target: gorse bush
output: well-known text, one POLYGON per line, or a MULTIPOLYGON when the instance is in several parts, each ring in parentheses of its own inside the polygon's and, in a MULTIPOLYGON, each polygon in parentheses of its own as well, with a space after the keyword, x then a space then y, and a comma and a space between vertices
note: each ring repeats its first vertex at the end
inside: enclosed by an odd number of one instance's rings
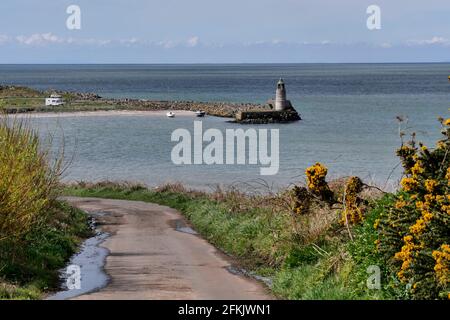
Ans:
POLYGON ((419 299, 450 298, 450 274, 449 270, 450 262, 450 179, 450 119, 445 122, 441 120, 443 127, 442 131, 444 138, 438 141, 436 147, 432 151, 422 144, 416 144, 414 134, 408 143, 404 143, 397 152, 404 168, 405 177, 401 181, 401 188, 392 204, 387 206, 373 226, 379 230, 379 238, 377 242, 378 249, 388 262, 403 287, 404 294, 412 298, 419 299))
POLYGON ((314 166, 308 167, 305 171, 308 189, 315 195, 319 197, 325 201, 332 201, 333 197, 333 194, 330 189, 326 181, 326 177, 328 170, 324 165, 320 163, 316 163, 314 166))
POLYGON ((294 214, 299 215, 304 215, 308 213, 310 209, 310 207, 312 200, 310 195, 307 189, 303 187, 295 186, 294 187, 291 191, 292 203, 292 210, 294 214))
POLYGON ((328 170, 322 163, 317 163, 305 170, 307 185, 308 189, 299 187, 297 186, 292 189, 293 200, 293 211, 298 214, 304 214, 310 210, 311 195, 331 205, 338 202, 343 204, 341 223, 346 225, 351 224, 356 224, 363 220, 363 210, 361 204, 362 200, 359 195, 362 192, 365 185, 360 178, 355 176, 348 178, 342 190, 342 198, 339 191, 333 190, 332 191, 326 180, 326 177, 328 170))
POLYGON ((360 199, 357 195, 363 190, 363 183, 361 179, 355 176, 354 177, 350 177, 345 186, 344 190, 344 194, 343 201, 345 206, 342 213, 342 217, 341 222, 345 224, 349 224, 350 223, 355 224, 363 220, 364 216, 360 204, 360 199))
POLYGON ((60 165, 60 161, 56 162, 53 168, 48 165, 48 152, 40 149, 38 135, 22 122, 4 117, 0 119, 0 241, 16 241, 25 235, 36 225, 45 220, 47 212, 56 198, 56 194, 60 165))

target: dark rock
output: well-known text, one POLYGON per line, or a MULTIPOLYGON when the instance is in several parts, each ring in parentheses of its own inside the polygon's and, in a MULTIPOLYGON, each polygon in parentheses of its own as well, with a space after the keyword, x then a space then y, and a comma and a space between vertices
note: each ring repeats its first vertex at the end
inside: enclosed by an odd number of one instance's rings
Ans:
POLYGON ((258 124, 281 123, 285 123, 297 121, 301 120, 300 116, 295 109, 291 107, 289 109, 281 111, 270 110, 268 111, 242 111, 237 113, 235 117, 237 123, 244 124, 258 124))

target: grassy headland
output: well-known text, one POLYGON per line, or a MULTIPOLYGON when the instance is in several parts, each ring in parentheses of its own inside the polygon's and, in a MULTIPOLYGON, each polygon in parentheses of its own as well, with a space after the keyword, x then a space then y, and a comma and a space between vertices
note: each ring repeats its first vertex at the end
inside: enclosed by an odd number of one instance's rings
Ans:
POLYGON ((58 269, 62 268, 75 251, 82 238, 90 235, 86 214, 67 205, 57 200, 60 191, 59 182, 60 160, 50 165, 48 153, 40 147, 37 135, 22 122, 0 118, 0 299, 35 299, 40 298, 44 295, 45 291, 57 288, 58 282, 58 269))
POLYGON ((249 103, 206 102, 182 101, 157 101, 138 99, 116 99, 102 98, 96 94, 88 93, 67 92, 47 90, 48 91, 40 91, 26 87, 16 86, 0 86, 0 105, 5 113, 53 112, 68 112, 126 110, 131 111, 149 111, 172 110, 182 110, 191 111, 204 110, 208 115, 232 118, 238 111, 261 110, 267 110, 267 106, 249 103), (61 95, 65 102, 63 106, 45 106, 45 98, 50 96, 53 92, 61 95))

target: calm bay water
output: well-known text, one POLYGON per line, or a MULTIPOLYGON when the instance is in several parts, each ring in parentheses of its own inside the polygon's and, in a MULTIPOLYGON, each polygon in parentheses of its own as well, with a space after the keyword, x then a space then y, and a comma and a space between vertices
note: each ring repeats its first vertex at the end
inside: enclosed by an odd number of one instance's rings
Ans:
MULTIPOLYGON (((450 84, 447 79, 450 74, 450 64, 298 64, 294 65, 98 65, 75 66, 55 65, 0 65, 0 83, 26 85, 41 89, 57 89, 98 93, 102 96, 173 100, 264 102, 273 96, 275 84, 280 76, 285 79, 288 96, 304 119, 297 123, 255 127, 280 129, 280 172, 275 176, 262 178, 278 187, 303 179, 304 168, 318 161, 328 165, 331 177, 354 174, 383 185, 398 161, 394 153, 400 143, 396 115, 408 117, 410 130, 416 131, 420 140, 430 144, 439 137, 438 116, 448 117, 450 97, 450 84)), ((258 166, 209 166, 203 165, 175 166, 170 160, 170 153, 174 144, 170 140, 171 131, 179 127, 192 131, 195 118, 178 116, 174 119, 153 115, 149 116, 107 116, 39 118, 31 120, 45 138, 51 132, 57 145, 64 135, 66 158, 74 157, 66 173, 65 180, 132 180, 154 185, 169 181, 180 181, 194 187, 205 188, 211 185, 250 181, 261 178, 258 166)), ((251 128, 236 125, 219 118, 207 117, 203 119, 203 128, 251 128)), ((392 182, 400 177, 400 170, 395 170, 392 182)))

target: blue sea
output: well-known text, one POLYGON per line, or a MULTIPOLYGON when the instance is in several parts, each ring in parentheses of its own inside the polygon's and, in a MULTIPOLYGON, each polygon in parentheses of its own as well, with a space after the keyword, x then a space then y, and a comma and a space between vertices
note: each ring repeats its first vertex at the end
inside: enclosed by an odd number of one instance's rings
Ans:
MULTIPOLYGON (((176 100, 250 102, 263 103, 274 96, 276 82, 281 77, 285 80, 288 97, 303 118, 301 122, 264 126, 246 126, 242 128, 277 128, 280 132, 280 170, 276 176, 259 176, 259 165, 193 165, 175 166, 169 158, 174 143, 170 141, 171 132, 178 128, 185 128, 192 131, 195 117, 184 116, 168 119, 164 116, 111 116, 34 118, 30 120, 39 129, 44 141, 51 134, 55 150, 63 144, 68 164, 64 180, 129 180, 142 182, 152 186, 167 182, 179 181, 193 187, 205 189, 218 184, 227 185, 257 181, 262 178, 270 185, 277 188, 304 181, 304 169, 319 160, 329 168, 329 178, 352 175, 357 175, 372 183, 393 188, 402 174, 394 151, 400 144, 397 116, 407 119, 404 123, 408 132, 416 132, 419 140, 431 146, 440 135, 440 125, 437 120, 438 116, 448 117, 450 104, 450 64, 278 64, 206 65, 0 65, 0 84, 25 85, 40 89, 54 89, 97 93, 103 97, 176 100)), ((202 120, 204 128, 241 128, 220 118, 206 117, 202 120)))

